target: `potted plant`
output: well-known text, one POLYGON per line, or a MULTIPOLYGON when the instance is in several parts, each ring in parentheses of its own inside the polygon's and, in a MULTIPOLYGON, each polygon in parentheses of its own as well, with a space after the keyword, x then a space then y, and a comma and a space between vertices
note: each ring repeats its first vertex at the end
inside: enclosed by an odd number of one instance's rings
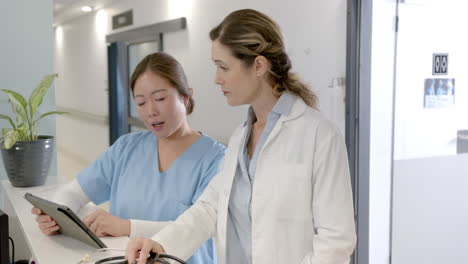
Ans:
POLYGON ((12 185, 16 187, 30 187, 44 184, 49 170, 53 154, 53 150, 54 140, 53 136, 38 135, 38 122, 45 117, 54 114, 63 114, 64 112, 55 111, 47 112, 36 118, 36 111, 41 104, 46 93, 52 84, 57 74, 51 74, 45 76, 38 86, 31 94, 28 101, 20 94, 11 90, 1 89, 7 96, 10 104, 12 105, 15 118, 0 114, 0 118, 8 120, 12 128, 2 128, 0 142, 3 161, 8 177, 12 185))

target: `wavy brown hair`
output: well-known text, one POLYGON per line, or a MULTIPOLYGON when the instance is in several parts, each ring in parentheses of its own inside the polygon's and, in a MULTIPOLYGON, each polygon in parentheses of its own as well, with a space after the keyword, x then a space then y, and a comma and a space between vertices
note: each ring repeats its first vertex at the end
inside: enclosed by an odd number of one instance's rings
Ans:
POLYGON ((189 99, 188 105, 186 107, 187 116, 192 113, 194 108, 194 102, 191 89, 189 88, 185 73, 180 63, 173 57, 166 53, 161 52, 157 52, 146 56, 136 67, 131 77, 130 84, 131 89, 133 95, 134 91, 134 86, 137 80, 141 75, 147 71, 150 71, 162 77, 168 81, 174 86, 180 95, 188 97, 189 99))
POLYGON ((279 26, 268 16, 258 11, 250 9, 244 9, 235 11, 230 14, 217 26, 211 30, 209 35, 212 41, 216 40, 230 49, 234 56, 244 62, 246 66, 250 66, 254 63, 256 56, 263 56, 270 62, 271 66, 269 72, 273 85, 273 93, 278 96, 285 91, 289 91, 302 98, 305 103, 311 107, 317 108, 318 100, 316 94, 311 91, 311 89, 299 79, 297 75, 290 72, 291 64, 289 57, 286 52, 282 34, 279 26))

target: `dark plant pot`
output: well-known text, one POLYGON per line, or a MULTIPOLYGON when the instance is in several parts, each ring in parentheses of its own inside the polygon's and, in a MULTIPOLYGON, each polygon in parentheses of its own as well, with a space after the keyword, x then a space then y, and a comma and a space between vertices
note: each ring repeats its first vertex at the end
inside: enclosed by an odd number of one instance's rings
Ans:
POLYGON ((51 136, 39 136, 38 140, 30 141, 18 141, 8 150, 2 148, 2 156, 5 169, 12 186, 17 187, 30 187, 42 185, 45 183, 50 167, 53 154, 54 138, 51 136))

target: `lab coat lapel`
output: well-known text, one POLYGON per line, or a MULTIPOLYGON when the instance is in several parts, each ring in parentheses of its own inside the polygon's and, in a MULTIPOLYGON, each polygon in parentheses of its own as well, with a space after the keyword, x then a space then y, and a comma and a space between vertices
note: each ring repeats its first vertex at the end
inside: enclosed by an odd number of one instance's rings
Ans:
POLYGON ((261 151, 260 155, 262 154, 265 149, 267 149, 268 145, 277 137, 282 128, 284 124, 285 123, 295 119, 303 115, 307 107, 303 100, 298 97, 295 102, 293 106, 289 115, 283 116, 280 117, 275 126, 269 135, 261 151))

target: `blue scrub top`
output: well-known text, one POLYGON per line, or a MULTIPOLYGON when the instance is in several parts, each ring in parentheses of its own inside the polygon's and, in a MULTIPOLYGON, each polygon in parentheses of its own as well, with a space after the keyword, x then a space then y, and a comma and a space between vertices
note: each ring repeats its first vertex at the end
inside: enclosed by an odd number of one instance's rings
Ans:
MULTIPOLYGON (((186 210, 195 203, 213 177, 219 171, 225 152, 225 146, 210 137, 203 135, 172 163, 169 169, 161 173, 159 169, 157 147, 157 137, 153 135, 151 131, 144 131, 127 134, 121 137, 100 157, 78 175, 77 179, 83 190, 96 205, 110 200, 110 214, 125 219, 133 219, 157 221, 173 221, 186 210)), ((213 263, 215 258, 212 239, 198 249, 188 262, 194 264, 213 263)))

